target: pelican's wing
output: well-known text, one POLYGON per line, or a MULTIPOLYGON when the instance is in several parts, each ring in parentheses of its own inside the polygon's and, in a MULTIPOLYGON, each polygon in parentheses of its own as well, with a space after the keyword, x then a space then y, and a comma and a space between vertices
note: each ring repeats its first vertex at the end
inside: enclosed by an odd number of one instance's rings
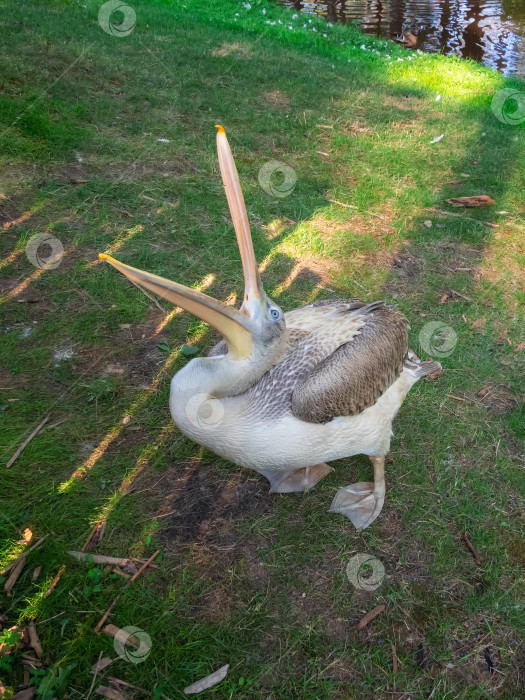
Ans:
POLYGON ((291 410, 296 417, 308 422, 326 422, 339 415, 350 415, 374 403, 383 392, 381 386, 387 388, 401 372, 407 349, 407 321, 401 314, 386 307, 382 301, 367 305, 362 302, 329 301, 312 304, 285 314, 289 338, 289 347, 284 357, 262 377, 260 381, 245 393, 245 397, 251 411, 256 411, 261 418, 275 420, 291 410), (390 346, 398 344, 394 355, 390 346))
MULTIPOLYGON (((376 403, 382 394, 392 385, 402 372, 408 351, 408 322, 402 314, 380 302, 359 308, 356 302, 345 312, 355 318, 360 325, 356 332, 349 333, 348 337, 299 379, 292 392, 292 412, 296 417, 308 422, 318 423, 327 422, 338 416, 349 416, 357 414, 376 403)), ((339 335, 339 326, 336 317, 332 316, 312 334, 317 342, 331 344, 334 336, 339 335)), ((325 309, 329 313, 329 304, 312 308, 314 318, 325 309)), ((300 313, 291 322, 300 325, 300 313)), ((305 318, 308 307, 304 307, 300 310, 305 318)))

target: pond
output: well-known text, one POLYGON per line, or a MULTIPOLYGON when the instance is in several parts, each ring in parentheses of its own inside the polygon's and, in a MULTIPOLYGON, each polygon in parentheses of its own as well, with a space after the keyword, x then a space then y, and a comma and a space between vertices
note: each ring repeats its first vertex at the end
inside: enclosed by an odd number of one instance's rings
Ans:
POLYGON ((408 30, 417 37, 417 48, 427 52, 441 52, 474 59, 499 70, 506 75, 520 75, 525 78, 525 0, 323 0, 307 2, 300 0, 284 0, 285 4, 307 13, 321 14, 332 22, 357 22, 363 32, 389 38, 408 30))

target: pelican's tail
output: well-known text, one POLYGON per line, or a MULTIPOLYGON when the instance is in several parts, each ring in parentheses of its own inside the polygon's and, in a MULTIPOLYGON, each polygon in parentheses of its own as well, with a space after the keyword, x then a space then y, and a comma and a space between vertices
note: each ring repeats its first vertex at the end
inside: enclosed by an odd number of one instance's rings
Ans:
POLYGON ((422 377, 430 375, 442 369, 441 364, 437 361, 430 359, 422 361, 418 357, 413 351, 409 350, 407 358, 404 364, 404 368, 408 370, 415 378, 416 380, 422 377))

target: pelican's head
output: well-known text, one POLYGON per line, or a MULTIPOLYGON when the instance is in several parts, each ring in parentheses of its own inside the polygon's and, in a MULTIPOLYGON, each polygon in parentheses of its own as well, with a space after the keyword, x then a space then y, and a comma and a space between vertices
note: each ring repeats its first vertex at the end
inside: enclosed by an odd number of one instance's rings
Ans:
POLYGON ((267 371, 278 359, 284 351, 287 343, 284 313, 266 294, 261 283, 252 243, 247 214, 234 160, 223 127, 217 126, 217 146, 220 169, 237 238, 244 274, 245 288, 242 305, 238 310, 200 292, 180 284, 124 264, 105 254, 100 254, 99 258, 107 261, 137 285, 147 289, 190 312, 216 328, 222 335, 228 346, 228 357, 232 360, 245 360, 249 358, 259 365, 267 365, 262 371, 267 371))

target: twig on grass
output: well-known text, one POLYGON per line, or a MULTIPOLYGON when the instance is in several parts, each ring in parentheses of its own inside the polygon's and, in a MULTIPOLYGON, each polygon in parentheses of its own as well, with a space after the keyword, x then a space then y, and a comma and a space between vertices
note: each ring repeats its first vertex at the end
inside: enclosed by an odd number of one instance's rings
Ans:
POLYGON ((167 315, 167 313, 156 299, 151 295, 141 286, 132 280, 130 280, 134 286, 135 286, 149 298, 161 311, 164 315, 167 315))
MULTIPOLYGON (((142 566, 146 560, 133 557, 126 558, 114 557, 104 555, 92 554, 88 552, 85 552, 70 550, 69 554, 80 561, 85 561, 89 560, 96 564, 112 564, 124 567, 133 562, 137 562, 142 566)), ((153 564, 148 565, 152 568, 157 568, 157 564, 153 564)))
POLYGON ((99 526, 99 522, 97 522, 93 527, 87 539, 81 549, 81 552, 85 552, 87 547, 89 544, 95 532, 99 526))
POLYGON ((7 573, 18 563, 21 558, 41 545, 42 542, 46 539, 47 535, 41 538, 27 550, 23 553, 16 559, 3 569, 0 573, 2 575, 7 573))
POLYGON ((114 567, 112 570, 112 572, 121 576, 127 579, 131 578, 131 575, 126 573, 119 568, 118 567, 114 567))
POLYGON ((461 214, 431 207, 427 210, 434 211, 437 213, 442 215, 455 217, 460 218, 463 220, 470 221, 480 224, 485 225, 492 228, 496 228, 499 226, 492 223, 469 217, 467 217, 461 214))
POLYGON ((101 563, 114 564, 122 566, 126 566, 129 562, 131 558, 123 558, 107 556, 81 552, 70 550, 69 553, 72 556, 81 561, 85 561, 89 559, 93 561, 93 563, 101 563))
POLYGON ((150 691, 148 691, 138 686, 129 683, 120 679, 114 677, 108 676, 107 679, 110 683, 117 684, 123 686, 149 694, 150 691))
POLYGON ((31 621, 27 628, 29 636, 30 644, 39 659, 43 655, 43 650, 36 630, 34 621, 31 621))
POLYGON ((374 619, 385 610, 386 606, 384 604, 380 604, 375 607, 363 617, 357 626, 358 630, 362 629, 370 622, 374 619))
POLYGON ((41 621, 35 622, 35 625, 39 625, 54 619, 64 614, 65 614, 66 610, 62 612, 57 614, 52 617, 46 619, 41 621))
POLYGON ((106 611, 99 622, 94 629, 95 634, 99 634, 100 630, 119 599, 121 598, 122 592, 126 590, 138 577, 152 562, 160 552, 160 550, 157 550, 140 568, 132 577, 128 583, 124 587, 123 591, 119 593, 106 611))
POLYGON ((468 536, 468 534, 466 530, 463 535, 463 539, 467 547, 471 553, 477 565, 481 565, 481 560, 479 554, 476 549, 473 545, 468 536))
POLYGON ((97 675, 99 670, 99 666, 102 656, 103 652, 101 651, 100 650, 99 656, 97 662, 95 666, 94 674, 90 688, 87 695, 86 700, 89 700, 89 698, 92 692, 97 675))
POLYGON ((160 552, 160 550, 157 550, 139 569, 132 577, 129 583, 130 584, 134 582, 138 577, 153 561, 158 555, 160 552))
POLYGON ((98 521, 94 526, 82 548, 81 551, 85 552, 89 549, 99 544, 103 538, 106 526, 106 521, 104 520, 102 521, 98 521), (96 536, 96 541, 92 543, 92 541, 96 536))
POLYGON ((53 580, 51 584, 44 595, 44 597, 48 597, 52 592, 58 583, 65 569, 65 565, 62 565, 59 569, 59 570, 57 574, 53 580))
POLYGON ((473 302, 471 298, 456 291, 452 289, 451 288, 451 292, 455 295, 464 299, 469 302, 473 302))
MULTIPOLYGON (((354 209, 359 211, 358 207, 354 205, 350 205, 336 200, 331 199, 327 200, 329 201, 345 208, 349 208, 354 209)), ((365 214, 369 214, 369 215, 380 219, 384 221, 386 220, 385 217, 374 213, 367 210, 363 210, 365 214)))
MULTIPOLYGON (((104 627, 102 631, 106 634, 114 638, 116 637, 121 630, 117 625, 109 624, 104 627)), ((140 640, 136 637, 132 635, 128 635, 124 643, 132 646, 138 649, 140 646, 140 640)))
POLYGON ((106 621, 117 602, 121 596, 120 592, 113 601, 102 617, 99 622, 94 629, 95 634, 99 634, 102 627, 106 621))
POLYGON ((26 562, 26 556, 22 554, 17 561, 16 565, 13 567, 12 572, 4 586, 4 590, 9 596, 11 593, 11 591, 14 586, 24 567, 26 562))
POLYGON ((67 420, 67 416, 66 418, 61 419, 52 424, 48 426, 46 426, 45 431, 50 430, 56 427, 57 427, 63 423, 67 420))
POLYGON ((396 673, 398 669, 398 660, 396 650, 396 648, 394 644, 392 644, 392 648, 393 668, 393 673, 396 673))
POLYGON ((5 468, 10 468, 15 461, 21 453, 33 438, 38 434, 49 419, 51 415, 47 415, 32 433, 28 437, 16 451, 7 463, 5 468))
POLYGON ((105 697, 111 700, 128 700, 129 696, 125 695, 122 691, 112 688, 106 686, 100 685, 96 691, 96 693, 105 697))

